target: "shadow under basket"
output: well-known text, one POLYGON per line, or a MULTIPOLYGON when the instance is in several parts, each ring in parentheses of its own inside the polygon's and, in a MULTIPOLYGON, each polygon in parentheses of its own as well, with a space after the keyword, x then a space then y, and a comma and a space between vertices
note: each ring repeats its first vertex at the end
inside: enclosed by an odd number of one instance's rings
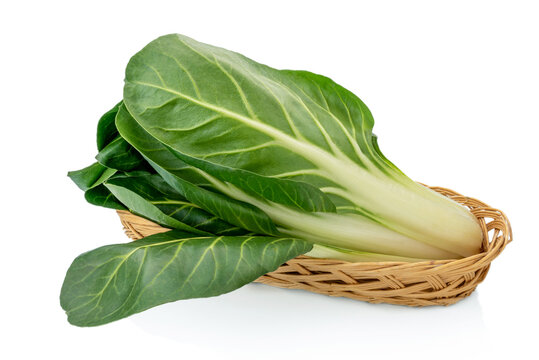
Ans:
MULTIPOLYGON (((257 279, 258 282, 282 288, 301 289, 331 296, 347 297, 372 303, 386 303, 413 306, 450 305, 470 295, 487 274, 491 263, 512 239, 510 223, 502 211, 492 208, 478 200, 461 195, 451 190, 439 187, 430 187, 435 191, 467 207, 478 220, 483 233, 482 253, 456 260, 435 260, 412 263, 398 262, 365 262, 353 263, 341 260, 323 259, 301 256, 292 259, 282 265, 276 270, 257 279)), ((128 237, 135 240, 157 233, 165 232, 170 230, 126 211, 117 211, 128 237)))

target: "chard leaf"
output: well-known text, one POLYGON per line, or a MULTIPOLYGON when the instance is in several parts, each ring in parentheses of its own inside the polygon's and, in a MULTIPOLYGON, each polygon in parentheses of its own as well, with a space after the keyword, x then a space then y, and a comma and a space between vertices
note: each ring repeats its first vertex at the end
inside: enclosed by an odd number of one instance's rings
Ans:
POLYGON ((334 179, 336 164, 356 168, 376 168, 368 156, 372 153, 370 141, 373 122, 367 107, 356 97, 328 79, 320 76, 302 80, 306 72, 279 71, 253 61, 237 53, 198 42, 182 35, 168 35, 153 41, 133 57, 127 67, 124 91, 124 103, 131 114, 146 131, 162 143, 187 156, 222 166, 249 171, 259 175, 283 178, 299 175, 309 175, 317 187, 320 183, 342 188, 342 184, 334 179))
POLYGON ((119 102, 110 110, 103 115, 100 119, 98 123, 97 130, 97 144, 98 152, 102 150, 112 141, 118 136, 118 132, 114 123, 116 114, 122 102, 119 102))
POLYGON ((80 170, 68 172, 68 175, 71 179, 81 190, 86 191, 101 184, 115 174, 117 170, 108 168, 97 162, 89 166, 80 170))
POLYGON ((76 258, 68 270, 62 287, 60 299, 62 308, 67 312, 69 323, 80 326, 94 326, 111 322, 164 303, 185 299, 216 296, 236 289, 275 269, 286 261, 311 249, 311 244, 301 240, 286 238, 256 237, 195 237, 191 234, 179 231, 171 231, 124 244, 105 246, 83 254, 76 258))
POLYGON ((139 195, 156 207, 166 215, 195 228, 216 235, 244 235, 248 232, 236 226, 232 225, 205 211, 198 206, 190 202, 177 192, 170 186, 157 174, 149 175, 117 177, 108 182, 127 189, 139 195))
POLYGON ((101 150, 96 157, 96 160, 104 166, 122 171, 130 171, 141 166, 144 162, 144 160, 140 154, 128 143, 119 135, 101 150))
POLYGON ((272 202, 309 212, 335 212, 335 206, 328 197, 317 188, 309 184, 285 179, 273 178, 259 175, 246 170, 234 169, 191 157, 183 154, 165 145, 166 148, 175 156, 187 164, 192 166, 220 180, 234 185, 248 194, 253 195, 272 202))
POLYGON ((315 104, 329 113, 333 118, 337 118, 346 123, 351 130, 350 142, 357 142, 362 155, 371 163, 388 176, 405 176, 402 172, 382 154, 377 144, 377 136, 371 132, 374 125, 374 120, 370 111, 366 105, 355 95, 330 79, 324 76, 306 71, 302 71, 282 70, 281 72, 287 74, 293 81, 291 85, 293 89, 303 94, 315 104))
POLYGON ((126 210, 126 207, 102 184, 95 187, 85 191, 85 199, 91 204, 108 208, 119 210, 126 210))
POLYGON ((256 233, 271 235, 279 234, 272 220, 262 211, 254 206, 208 190, 196 185, 206 185, 207 181, 192 167, 179 160, 158 141, 143 130, 122 105, 119 111, 116 120, 117 127, 122 137, 141 153, 150 164, 163 178, 167 183, 190 202, 199 206, 208 212, 229 223, 256 233))
MULTIPOLYGON (((372 129, 372 121, 362 120, 368 116, 368 109, 356 98, 358 104, 362 104, 362 109, 354 112, 355 118, 341 119, 297 87, 293 76, 257 63, 236 53, 197 42, 181 35, 169 35, 155 40, 132 58, 126 70, 126 83, 124 89, 124 102, 131 114, 148 133, 164 144, 186 156, 218 165, 248 171, 259 175, 277 178, 303 174, 309 174, 337 187, 339 183, 332 182, 333 172, 325 166, 340 160, 364 166, 367 159, 355 139, 356 134, 366 135, 372 129)), ((319 198, 296 193, 299 203, 308 207, 319 198)), ((316 204, 316 211, 325 210, 324 204, 316 204)), ((279 189, 273 185, 272 189, 276 195, 279 189)))
POLYGON ((121 178, 119 179, 111 179, 104 184, 111 193, 132 212, 149 219, 163 226, 175 229, 182 230, 199 235, 211 235, 208 232, 197 229, 163 213, 160 209, 142 196, 133 191, 118 184, 119 182, 121 185, 121 178))

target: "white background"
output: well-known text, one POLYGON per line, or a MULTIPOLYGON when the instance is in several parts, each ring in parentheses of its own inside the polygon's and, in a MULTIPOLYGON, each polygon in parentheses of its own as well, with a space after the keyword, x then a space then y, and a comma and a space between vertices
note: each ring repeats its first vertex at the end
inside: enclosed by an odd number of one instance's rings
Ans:
POLYGON ((168 1, 80 2, 35 1, 3 2, 0 8, 1 194, 1 327, 4 331, 0 353, 4 359, 40 357, 60 359, 172 359, 223 359, 354 358, 399 359, 533 357, 537 339, 537 262, 539 243, 537 228, 537 193, 539 94, 539 10, 535 1, 361 1, 169 2, 168 1), (81 329, 68 324, 58 299, 63 277, 74 256, 104 244, 126 241, 114 211, 89 205, 65 173, 91 163, 95 154, 95 128, 98 117, 121 98, 124 66, 133 54, 154 38, 175 31, 202 41, 237 51, 276 68, 305 69, 328 76, 360 96, 373 112, 381 148, 388 157, 413 179, 432 185, 441 185, 480 199, 506 212, 513 224, 514 240, 494 263, 488 276, 471 297, 453 306, 420 309, 386 305, 377 305, 254 284, 218 298, 183 301, 162 306, 105 326, 81 329))

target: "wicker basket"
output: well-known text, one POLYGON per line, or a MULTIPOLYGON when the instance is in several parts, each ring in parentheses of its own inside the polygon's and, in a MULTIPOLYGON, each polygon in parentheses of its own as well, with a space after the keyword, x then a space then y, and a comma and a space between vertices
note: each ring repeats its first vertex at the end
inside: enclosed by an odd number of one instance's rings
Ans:
MULTIPOLYGON (((479 221, 483 234, 482 252, 472 256, 457 260, 437 260, 413 263, 395 262, 374 262, 352 263, 340 260, 321 259, 301 256, 290 260, 276 270, 257 279, 258 282, 282 288, 301 289, 327 295, 346 297, 376 303, 387 303, 414 306, 450 305, 470 295, 487 274, 491 263, 512 239, 510 223, 502 211, 492 208, 478 200, 463 196, 451 190, 439 187, 430 188, 469 208, 479 221)), ((138 239, 157 233, 170 230, 126 211, 118 211, 121 221, 128 236, 133 239, 138 239)))

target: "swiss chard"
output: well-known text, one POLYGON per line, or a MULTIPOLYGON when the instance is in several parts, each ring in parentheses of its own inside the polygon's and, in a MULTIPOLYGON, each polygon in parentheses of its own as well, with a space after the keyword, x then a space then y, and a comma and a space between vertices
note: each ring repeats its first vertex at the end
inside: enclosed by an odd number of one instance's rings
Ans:
MULTIPOLYGON (((219 191, 231 197, 257 206, 288 234, 340 247, 414 257, 438 259, 472 255, 478 252, 481 244, 481 232, 474 216, 462 206, 410 180, 381 154, 372 135, 373 120, 370 111, 356 96, 327 78, 306 72, 281 71, 262 65, 234 52, 204 44, 180 35, 167 35, 152 42, 133 57, 127 66, 123 100, 128 111, 143 130, 181 157, 182 165, 188 159, 212 184, 219 191), (243 181, 245 171, 264 177, 277 178, 299 178, 297 189, 306 183, 317 187, 329 196, 345 216, 338 216, 328 213, 323 216, 295 210, 264 195, 262 200, 255 196, 248 182, 243 181), (207 170, 221 166, 230 174, 225 178, 215 179, 216 172, 207 170)), ((264 191, 282 196, 297 194, 274 185, 266 185, 264 191)), ((174 168, 175 161, 155 161, 160 166, 174 168)))
POLYGON ((198 42, 182 35, 167 35, 153 41, 133 57, 127 65, 123 100, 99 119, 97 132, 98 162, 68 175, 84 191, 87 202, 112 209, 126 209, 173 230, 130 243, 106 246, 80 255, 69 268, 62 288, 61 303, 71 323, 81 326, 99 325, 122 318, 160 304, 181 299, 219 295, 233 290, 276 268, 288 260, 301 254, 352 261, 415 261, 459 258, 477 253, 481 247, 482 233, 476 219, 467 209, 411 180, 383 155, 372 132, 374 121, 370 111, 358 97, 326 77, 304 71, 277 70, 230 51, 198 42))

